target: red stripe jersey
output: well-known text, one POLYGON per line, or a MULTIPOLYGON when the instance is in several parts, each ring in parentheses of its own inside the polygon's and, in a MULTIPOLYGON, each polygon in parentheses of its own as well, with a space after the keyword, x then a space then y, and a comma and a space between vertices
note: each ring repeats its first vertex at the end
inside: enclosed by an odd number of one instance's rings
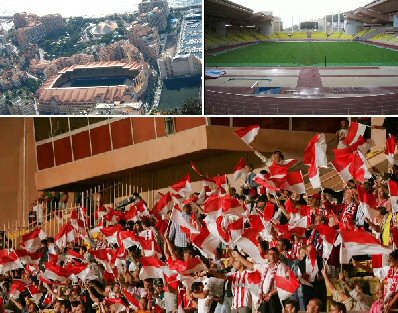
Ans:
POLYGON ((248 289, 248 277, 249 271, 245 270, 240 272, 240 271, 233 273, 228 273, 228 278, 231 282, 232 286, 232 292, 233 296, 232 309, 237 309, 245 307, 251 307, 251 298, 250 293, 248 289))

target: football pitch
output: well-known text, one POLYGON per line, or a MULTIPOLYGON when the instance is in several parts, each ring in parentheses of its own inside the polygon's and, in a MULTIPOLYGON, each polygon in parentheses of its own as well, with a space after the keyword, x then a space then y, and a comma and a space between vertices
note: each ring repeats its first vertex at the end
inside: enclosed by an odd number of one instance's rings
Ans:
POLYGON ((398 66, 398 51, 374 46, 357 42, 265 42, 228 51, 219 53, 215 55, 206 55, 205 63, 207 67, 213 67, 217 66, 222 67, 271 67, 284 66, 288 67, 295 66, 325 66, 325 58, 326 60, 326 66, 398 66))

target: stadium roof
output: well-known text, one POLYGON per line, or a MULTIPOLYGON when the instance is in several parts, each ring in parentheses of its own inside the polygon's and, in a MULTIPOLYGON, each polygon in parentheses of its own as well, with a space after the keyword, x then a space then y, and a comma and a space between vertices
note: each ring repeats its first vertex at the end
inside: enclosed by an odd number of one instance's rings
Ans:
POLYGON ((266 21, 272 20, 272 16, 268 15, 263 12, 254 13, 253 10, 228 0, 205 0, 205 15, 206 17, 205 21, 211 23, 217 21, 228 23, 234 25, 252 25, 256 23, 260 23, 266 21))
POLYGON ((398 1, 394 0, 375 0, 365 6, 366 9, 371 9, 381 13, 387 14, 391 14, 397 12, 398 10, 398 1))
POLYGON ((398 0, 376 0, 362 7, 357 8, 351 12, 346 13, 346 18, 348 19, 360 21, 369 24, 387 24, 393 22, 393 16, 398 10, 398 0))

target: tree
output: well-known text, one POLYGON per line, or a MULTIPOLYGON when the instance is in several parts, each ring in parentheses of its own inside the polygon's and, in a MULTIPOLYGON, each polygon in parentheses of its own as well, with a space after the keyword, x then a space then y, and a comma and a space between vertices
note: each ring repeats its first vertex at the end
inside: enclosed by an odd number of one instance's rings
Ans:
POLYGON ((201 100, 200 98, 192 97, 187 99, 186 99, 182 105, 180 110, 180 114, 185 115, 201 115, 202 113, 202 107, 201 100))

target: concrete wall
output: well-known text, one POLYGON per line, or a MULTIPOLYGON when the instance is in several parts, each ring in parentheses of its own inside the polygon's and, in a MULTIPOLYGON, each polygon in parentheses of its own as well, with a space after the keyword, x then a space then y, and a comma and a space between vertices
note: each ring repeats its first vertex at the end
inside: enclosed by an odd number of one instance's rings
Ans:
POLYGON ((268 21, 267 23, 262 23, 258 25, 260 33, 266 35, 272 35, 274 31, 274 26, 272 21, 268 21))
POLYGON ((3 224, 10 224, 15 225, 18 221, 22 226, 22 222, 25 217, 25 224, 27 224, 27 213, 32 202, 36 199, 37 195, 35 181, 35 172, 37 168, 35 149, 33 119, 29 118, 0 118, 0 175, 1 179, 0 188, 0 196, 1 200, 0 209, 1 211, 0 230, 3 230, 3 224), (24 141, 24 120, 26 124, 26 137, 24 141), (24 146, 25 148, 25 158, 24 155, 24 146), (24 180, 25 175, 25 184, 24 180))
POLYGON ((359 28, 364 24, 358 21, 350 20, 346 20, 345 19, 344 24, 345 33, 349 35, 355 35, 359 32, 359 28))

